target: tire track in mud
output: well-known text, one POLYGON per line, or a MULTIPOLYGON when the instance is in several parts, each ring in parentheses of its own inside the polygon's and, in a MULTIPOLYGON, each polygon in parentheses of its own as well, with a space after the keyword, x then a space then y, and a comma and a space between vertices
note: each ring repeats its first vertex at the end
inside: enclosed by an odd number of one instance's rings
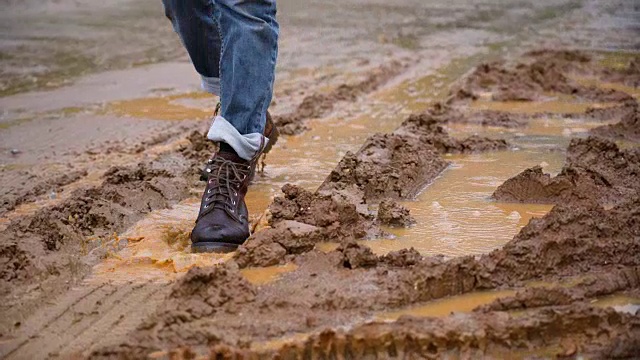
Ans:
POLYGON ((52 308, 45 308, 33 316, 25 323, 16 340, 11 341, 0 350, 0 356, 7 359, 33 359, 60 356, 66 357, 81 353, 98 345, 103 345, 109 340, 132 331, 142 320, 152 313, 164 297, 168 288, 166 283, 157 283, 151 281, 144 283, 128 282, 124 284, 105 283, 94 285, 89 284, 70 292, 52 308))
POLYGON ((78 289, 74 289, 69 292, 58 302, 44 314, 40 317, 33 316, 22 326, 24 335, 19 339, 8 345, 3 345, 0 349, 0 355, 3 357, 10 356, 23 347, 29 342, 29 339, 36 337, 37 334, 47 328, 48 325, 56 321, 62 317, 74 306, 106 285, 106 283, 91 287, 78 289), (41 325, 43 323, 46 325, 41 325))
POLYGON ((406 59, 402 61, 395 60, 366 72, 362 80, 352 83, 346 84, 342 84, 329 92, 317 92, 305 97, 295 110, 289 113, 275 116, 273 118, 274 122, 279 128, 281 133, 288 135, 296 135, 301 133, 308 129, 305 124, 307 120, 323 117, 332 112, 338 104, 352 103, 360 97, 373 93, 393 79, 401 75, 409 69, 410 60, 406 59))

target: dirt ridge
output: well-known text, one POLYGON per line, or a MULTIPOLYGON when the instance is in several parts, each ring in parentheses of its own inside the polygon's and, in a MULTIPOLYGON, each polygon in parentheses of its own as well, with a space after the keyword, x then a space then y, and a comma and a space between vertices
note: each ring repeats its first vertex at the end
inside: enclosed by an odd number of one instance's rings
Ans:
MULTIPOLYGON (((5 315, 0 324, 0 333, 4 333, 24 316, 22 310, 37 307, 41 297, 60 293, 85 277, 92 265, 110 252, 126 246, 126 239, 120 239, 114 233, 124 231, 151 211, 166 208, 190 195, 189 187, 199 172, 199 166, 204 162, 203 155, 208 151, 199 142, 192 142, 177 152, 165 153, 153 160, 126 167, 113 167, 103 175, 103 181, 100 185, 76 190, 68 198, 57 205, 43 208, 28 216, 17 219, 9 224, 0 234, 0 295, 4 298, 2 310, 5 315), (19 300, 27 293, 31 294, 28 301, 19 300)), ((192 138, 203 137, 192 134, 192 138)))
POLYGON ((329 92, 319 92, 305 97, 293 112, 286 114, 274 116, 273 120, 283 134, 288 135, 297 135, 307 130, 305 123, 308 120, 321 117, 327 115, 334 109, 335 105, 341 102, 351 102, 356 101, 359 97, 375 91, 392 79, 405 71, 408 66, 408 63, 395 60, 387 64, 383 65, 367 72, 362 79, 356 82, 348 84, 342 84, 329 92))
POLYGON ((615 204, 640 194, 640 152, 637 148, 621 149, 613 142, 603 138, 589 137, 585 139, 573 139, 567 150, 567 161, 559 174, 552 178, 549 174, 544 174, 541 167, 533 167, 508 180, 497 188, 493 195, 494 199, 507 202, 552 203, 556 204, 573 200, 579 200, 590 199, 606 205, 615 204))
MULTIPOLYGON (((155 285, 141 286, 142 297, 153 303, 143 317, 115 326, 111 315, 95 320, 104 314, 123 315, 116 305, 116 294, 134 293, 138 286, 120 288, 106 284, 87 294, 70 294, 71 309, 45 313, 46 326, 27 327, 20 343, 34 334, 45 334, 38 345, 56 331, 71 326, 70 334, 62 333, 63 341, 34 348, 23 346, 10 355, 18 358, 29 352, 66 356, 84 347, 91 350, 78 356, 94 358, 145 358, 151 354, 175 358, 214 357, 273 358, 311 356, 391 357, 414 356, 433 358, 445 355, 500 357, 504 352, 546 348, 555 356, 631 356, 638 348, 640 323, 637 316, 585 304, 604 294, 638 293, 640 258, 640 197, 637 193, 636 150, 620 149, 615 143, 594 137, 573 140, 566 154, 571 193, 542 218, 532 220, 510 242, 488 254, 447 259, 442 256, 423 256, 412 248, 378 256, 360 240, 378 232, 386 211, 374 208, 391 200, 411 198, 448 165, 441 157, 446 153, 503 150, 510 148, 503 140, 482 138, 454 139, 442 126, 459 111, 457 102, 408 117, 394 133, 372 135, 357 153, 348 153, 316 193, 288 184, 270 206, 268 228, 253 235, 229 261, 220 266, 193 268, 176 282, 156 291, 155 285), (452 296, 497 289, 517 291, 515 296, 500 299, 471 313, 435 318, 403 317, 390 323, 373 320, 381 312, 404 309, 452 296), (250 284, 239 269, 249 266, 268 266, 292 262, 297 267, 274 282, 260 285, 250 284), (542 299, 543 291, 525 289, 531 281, 566 282, 580 280, 574 287, 549 290, 549 299, 542 299), (306 336, 263 350, 263 344, 297 334, 306 336), (329 240, 340 244, 334 251, 318 251, 318 243, 329 240), (116 335, 95 341, 95 329, 113 329, 116 335), (100 324, 85 337, 72 338, 92 324, 100 324), (511 309, 523 310, 522 314, 510 314, 511 309)), ((198 175, 198 164, 211 154, 210 146, 195 133, 187 147, 136 167, 114 169, 107 174, 102 185, 57 209, 52 218, 44 216, 39 230, 52 224, 59 229, 73 225, 68 234, 88 235, 96 229, 126 228, 134 219, 153 209, 169 206, 172 199, 179 200, 198 175), (100 209, 105 199, 133 212, 109 217, 100 209), (82 209, 78 217, 65 217, 69 209, 82 209), (136 190, 148 201, 134 205, 136 190)), ((566 63, 577 63, 588 72, 591 59, 574 52, 543 52, 529 54, 535 66, 478 68, 474 76, 488 72, 510 87, 516 74, 529 76, 525 94, 538 94, 547 87, 586 98, 629 99, 615 92, 578 89, 563 73, 566 63), (559 84, 547 84, 554 77, 561 80, 559 84)), ((74 242, 54 237, 52 242, 34 238, 41 251, 54 252, 74 242)), ((11 266, 20 266, 25 244, 15 243, 1 251, 12 251, 11 266)), ((535 168, 526 176, 547 185, 554 180, 535 168)), ((515 120, 493 113, 504 124, 515 120)), ((486 90, 482 82, 471 83, 479 89, 486 90)), ((404 210, 391 206, 404 218, 404 210)), ((12 224, 10 231, 25 229, 12 224)))

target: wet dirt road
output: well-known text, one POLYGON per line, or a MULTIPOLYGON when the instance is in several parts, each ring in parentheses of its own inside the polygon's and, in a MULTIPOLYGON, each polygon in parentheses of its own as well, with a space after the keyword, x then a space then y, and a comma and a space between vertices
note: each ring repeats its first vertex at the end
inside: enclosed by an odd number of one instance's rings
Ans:
MULTIPOLYGON (((383 226, 364 242, 377 256, 413 247, 424 257, 445 255, 437 261, 374 259, 355 244, 341 246, 340 234, 318 230, 322 240, 308 256, 306 246, 269 245, 269 232, 240 254, 226 256, 189 254, 186 249, 200 189, 194 173, 212 149, 199 143, 191 131, 205 129, 215 100, 197 91, 197 80, 155 1, 101 5, 84 1, 51 3, 40 9, 24 3, 11 4, 3 22, 1 124, 3 199, 2 210, 2 313, 0 355, 15 359, 81 356, 109 357, 168 356, 169 349, 186 346, 203 355, 209 345, 239 346, 229 353, 269 354, 296 350, 296 346, 313 346, 318 330, 341 328, 362 331, 357 327, 366 321, 397 319, 400 315, 445 316, 453 311, 466 312, 526 293, 527 284, 513 280, 443 291, 442 284, 403 298, 370 270, 347 272, 335 266, 336 260, 356 269, 370 263, 407 281, 435 266, 451 267, 437 262, 461 256, 486 254, 507 244, 532 217, 543 217, 554 205, 501 203, 490 199, 495 189, 511 177, 537 164, 554 175, 562 170, 570 140, 618 119, 592 119, 583 114, 591 108, 614 108, 626 99, 584 99, 548 92, 538 101, 523 103, 487 101, 482 90, 478 101, 457 106, 465 111, 500 110, 521 114, 548 113, 522 120, 526 125, 490 127, 449 121, 445 130, 458 139, 474 134, 507 141, 509 146, 498 151, 466 153, 465 144, 443 150, 442 165, 416 199, 401 201, 417 222, 407 230, 383 226), (217 303, 227 314, 197 306, 198 293, 184 290, 201 282, 211 289, 228 288, 230 299, 217 303), (309 293, 282 310, 299 314, 306 324, 283 318, 275 309, 256 315, 252 309, 266 309, 306 283, 309 293), (175 313, 183 301, 193 301, 181 335, 166 329, 175 313), (251 316, 260 321, 260 329, 246 330, 251 316), (206 268, 224 262, 241 264, 242 271, 230 266, 206 268), (223 337, 224 322, 237 329, 223 337), (306 295, 335 292, 312 301, 306 295), (184 275, 193 266, 204 266, 205 270, 184 275), (356 310, 357 296, 369 299, 356 310), (134 29, 145 36, 124 37, 134 29), (20 24, 38 18, 37 27, 20 24), (316 306, 322 311, 309 313, 302 309, 316 306), (239 311, 245 313, 233 322, 228 319, 239 311), (194 314, 208 311, 210 320, 194 314), (505 291, 473 292, 504 287, 505 291), (387 269, 400 260, 399 270, 387 269), (55 54, 61 61, 44 61, 55 54), (145 324, 156 329, 150 337, 145 324), (332 288, 326 281, 340 278, 332 288), (101 6, 99 21, 92 17, 101 6), (53 38, 51 48, 43 34, 53 38)), ((613 52, 601 61, 616 69, 625 66, 639 46, 634 40, 637 9, 624 1, 607 4, 595 1, 489 2, 482 3, 405 1, 390 3, 365 1, 333 2, 280 1, 281 51, 273 113, 288 133, 266 160, 266 171, 254 184, 247 200, 258 230, 268 222, 264 212, 286 183, 314 191, 348 153, 357 151, 375 133, 393 133, 408 115, 428 109, 434 101, 444 99, 463 75, 482 62, 515 56, 525 51, 551 45, 613 52), (304 110, 298 105, 318 95, 322 101, 304 110), (340 86, 348 88, 347 102, 333 95, 340 86)), ((637 302, 637 275, 621 275, 628 283, 607 292, 570 288, 589 301, 614 293, 614 304, 631 309, 637 302)), ((610 333, 628 336, 634 320, 624 317, 610 333)), ((635 258, 620 261, 621 270, 637 274, 635 258)), ((556 281, 558 275, 522 275, 521 279, 556 281)), ((571 325, 586 312, 558 314, 571 325)), ((637 85, 621 85, 624 93, 637 98, 637 85)), ((581 344, 590 337, 578 332, 570 341, 581 344)), ((379 330, 396 340, 394 328, 379 330)), ((588 274, 599 284, 600 271, 588 274)), ((350 344, 336 334, 335 344, 350 344)), ((376 200, 366 210, 376 212, 376 200)), ((631 237, 628 250, 638 245, 631 237)), ((400 332, 412 325, 399 323, 400 332)), ((541 314, 526 313, 539 321, 541 314)))

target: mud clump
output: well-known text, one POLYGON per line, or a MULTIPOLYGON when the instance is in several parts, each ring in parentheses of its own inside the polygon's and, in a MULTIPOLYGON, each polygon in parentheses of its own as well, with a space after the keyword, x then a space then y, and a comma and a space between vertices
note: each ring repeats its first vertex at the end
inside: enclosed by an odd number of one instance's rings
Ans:
POLYGON ((232 311, 235 306, 251 302, 255 299, 256 291, 252 285, 242 276, 233 262, 223 264, 225 265, 203 268, 193 268, 174 285, 166 303, 165 309, 167 313, 178 311, 187 313, 194 318, 199 318, 210 315, 219 311, 232 311))
POLYGON ((526 52, 523 56, 540 59, 550 62, 564 70, 570 70, 574 69, 583 71, 585 67, 589 65, 593 60, 593 56, 586 52, 578 50, 566 50, 546 49, 538 49, 526 52))
POLYGON ((590 119, 598 120, 603 121, 612 121, 614 120, 619 121, 628 116, 633 116, 638 110, 638 102, 634 100, 632 101, 626 101, 620 105, 603 107, 591 107, 586 110, 585 114, 581 114, 573 115, 572 117, 580 118, 584 118, 585 116, 590 119))
POLYGON ((640 141, 640 110, 636 102, 632 111, 623 115, 618 123, 602 126, 591 130, 592 134, 609 138, 615 139, 635 141, 640 141))
POLYGON ((491 151, 497 151, 506 150, 509 148, 509 144, 503 139, 492 139, 475 135, 473 135, 450 145, 449 144, 447 153, 471 153, 491 151))
POLYGON ((377 217, 381 225, 396 227, 409 227, 417 222, 415 220, 410 214, 410 210, 393 200, 385 199, 379 205, 377 217))
POLYGON ((378 264, 378 257, 368 247, 362 246, 355 242, 348 242, 339 246, 336 250, 344 255, 342 263, 344 267, 349 269, 374 267, 378 264))
POLYGON ((572 139, 567 151, 567 161, 560 174, 553 178, 543 173, 540 167, 531 168, 505 182, 494 192, 493 197, 499 201, 514 202, 547 203, 559 203, 584 199, 591 199, 602 204, 615 204, 638 195, 640 188, 640 151, 636 149, 621 150, 615 143, 601 138, 591 137, 585 139, 572 139))
POLYGON ((561 51, 541 50, 528 53, 528 61, 510 65, 503 61, 483 64, 477 67, 472 74, 467 77, 459 90, 454 93, 454 98, 458 100, 478 99, 483 92, 491 91, 493 101, 528 101, 541 100, 544 93, 551 92, 575 96, 582 99, 609 102, 632 100, 631 96, 623 92, 611 89, 601 89, 579 85, 567 76, 569 69, 576 71, 593 71, 592 57, 583 53, 572 51, 561 51))
POLYGON ((446 153, 467 153, 508 149, 508 144, 503 140, 496 140, 474 136, 461 140, 450 137, 441 125, 442 119, 430 112, 412 115, 392 134, 377 134, 370 137, 356 153, 348 152, 320 187, 319 191, 342 190, 355 187, 364 193, 364 199, 368 202, 376 202, 385 198, 398 199, 411 199, 427 184, 435 179, 449 164, 439 155, 446 153))
POLYGON ((404 356, 426 356, 454 351, 461 357, 475 357, 494 356, 498 357, 506 351, 513 352, 519 350, 524 352, 532 348, 542 348, 554 345, 561 347, 556 352, 557 356, 574 356, 579 350, 580 354, 599 354, 599 349, 624 339, 633 340, 639 335, 633 330, 638 324, 638 319, 630 315, 619 314, 612 310, 604 310, 583 306, 573 306, 549 310, 541 310, 519 317, 502 313, 487 315, 482 314, 454 315, 444 319, 404 317, 393 323, 374 323, 363 325, 349 331, 327 330, 317 335, 312 335, 303 343, 290 345, 270 354, 274 358, 294 356, 298 354, 309 354, 320 357, 337 357, 350 355, 356 358, 372 357, 381 358, 404 356), (607 329, 606 336, 600 336, 599 331, 583 329, 581 325, 589 323, 600 329, 607 329), (532 322, 536 322, 538 331, 533 334, 526 330, 532 322), (564 345, 563 340, 568 341, 571 345, 564 345))
POLYGON ((114 167, 106 173, 104 183, 96 188, 77 190, 62 204, 37 211, 34 215, 16 221, 0 234, 3 258, 0 264, 4 265, 0 272, 5 282, 0 287, 3 291, 11 287, 11 282, 17 280, 26 281, 40 273, 46 273, 65 264, 63 248, 69 247, 68 251, 79 252, 86 236, 106 236, 126 228, 141 219, 143 215, 155 209, 167 208, 170 200, 175 200, 178 192, 184 197, 188 190, 185 181, 161 170, 152 170, 143 165, 131 168, 114 167))
POLYGON ((564 305, 568 305, 585 300, 583 295, 569 289, 555 287, 555 288, 534 287, 517 292, 515 296, 497 299, 493 302, 475 309, 473 311, 481 312, 522 310, 540 307, 564 305))
POLYGON ((206 134, 196 131, 192 131, 187 137, 189 144, 181 148, 180 151, 186 158, 194 160, 198 162, 203 162, 210 158, 213 153, 217 151, 217 147, 216 143, 207 139, 206 134))
POLYGON ((319 191, 342 190, 354 186, 364 193, 364 198, 368 201, 376 201, 384 198, 405 199, 412 198, 427 184, 442 172, 449 165, 440 156, 434 147, 413 136, 393 134, 376 134, 369 138, 357 153, 348 152, 320 187, 319 191))
POLYGON ((408 249, 404 249, 397 251, 391 252, 387 254, 380 257, 379 262, 383 263, 391 267, 410 267, 422 263, 424 258, 418 251, 413 248, 408 249))
POLYGON ((375 225, 375 217, 366 211, 366 206, 360 206, 362 201, 350 201, 336 192, 322 193, 313 193, 297 186, 291 185, 285 185, 282 189, 284 196, 276 198, 269 208, 271 216, 269 224, 272 227, 258 232, 248 239, 246 243, 239 248, 234 257, 240 267, 255 266, 269 266, 283 263, 288 255, 295 255, 310 251, 318 243, 328 241, 343 242, 356 239, 363 239, 373 235, 381 233, 375 225))
POLYGON ((450 114, 443 118, 443 114, 435 115, 431 110, 423 113, 410 115, 394 133, 418 138, 421 143, 429 144, 436 148, 441 154, 460 153, 469 153, 490 151, 505 150, 509 148, 508 143, 503 139, 491 139, 474 135, 464 139, 457 139, 450 136, 445 130, 442 125, 442 121, 449 118, 450 114))
POLYGON ((534 219, 516 236, 500 250, 496 250, 488 255, 496 265, 495 277, 500 272, 513 279, 539 279, 549 275, 568 276, 603 270, 609 267, 632 266, 640 266, 640 259, 637 255, 640 251, 640 198, 635 198, 608 211, 598 204, 585 202, 559 205, 553 208, 549 214, 539 219, 534 219))
POLYGON ((276 198, 269 208, 271 215, 271 223, 272 225, 284 220, 293 220, 319 227, 327 227, 337 223, 344 223, 352 225, 360 221, 362 216, 358 211, 356 204, 345 201, 337 195, 331 194, 314 193, 294 185, 285 185, 282 189, 284 196, 276 198))
POLYGON ((70 216, 66 219, 60 219, 86 236, 122 230, 139 220, 146 214, 151 211, 168 207, 171 201, 176 201, 187 196, 188 192, 186 181, 164 170, 156 170, 141 164, 132 168, 114 167, 105 174, 103 185, 96 189, 89 189, 76 194, 71 201, 53 210, 54 213, 59 212, 61 218, 65 213, 70 216))
POLYGON ((594 275, 589 275, 574 286, 562 287, 564 286, 544 287, 531 287, 517 292, 515 296, 495 299, 492 303, 478 307, 474 311, 484 312, 499 311, 518 311, 540 307, 568 305, 578 302, 586 302, 590 299, 605 296, 632 289, 636 289, 640 287, 640 267, 632 266, 613 270, 605 273, 597 273, 594 275))
POLYGON ((296 110, 291 113, 278 116, 274 116, 274 124, 279 127, 280 132, 286 135, 293 135, 303 133, 307 128, 304 123, 307 120, 324 116, 331 112, 336 104, 342 102, 354 102, 361 96, 373 92, 406 69, 406 65, 398 61, 394 61, 389 64, 375 69, 366 75, 361 81, 351 84, 342 84, 335 89, 328 93, 319 93, 307 96, 297 108, 296 110))
POLYGON ((609 69, 605 71, 602 77, 604 80, 614 82, 619 82, 629 86, 637 88, 640 87, 640 56, 634 56, 624 68, 619 70, 609 69))
POLYGON ((212 157, 212 155, 218 151, 218 144, 210 140, 205 136, 207 135, 197 131, 193 131, 187 136, 188 144, 181 147, 180 152, 182 156, 189 160, 191 165, 188 171, 185 175, 189 177, 198 176, 202 176, 203 167, 205 166, 205 162, 212 157))
POLYGON ((195 325, 198 321, 211 317, 218 313, 236 314, 243 305, 253 303, 256 298, 256 289, 242 276, 234 263, 230 262, 219 266, 203 268, 193 268, 173 286, 170 294, 158 309, 156 313, 139 325, 137 335, 147 340, 143 344, 136 342, 128 342, 104 348, 91 356, 95 358, 107 358, 111 356, 120 357, 124 354, 130 355, 135 354, 143 355, 162 349, 169 344, 175 346, 198 345, 223 341, 232 341, 221 332, 206 333, 198 331, 197 327, 188 327, 184 324, 195 325))
POLYGON ((518 114, 509 112, 492 110, 479 110, 473 111, 463 110, 455 104, 454 98, 450 98, 444 102, 437 102, 423 113, 418 115, 423 117, 428 116, 436 123, 441 125, 448 124, 472 124, 476 125, 509 128, 518 128, 526 126, 531 117, 525 114, 518 114))
POLYGON ((542 203, 559 203, 573 197, 574 184, 567 177, 557 177, 552 179, 549 174, 545 174, 540 166, 536 166, 526 170, 514 177, 509 179, 497 188, 493 195, 493 198, 504 202, 519 202, 542 203))
POLYGON ((263 267, 276 265, 284 263, 287 259, 287 255, 294 255, 304 253, 312 250, 318 242, 322 242, 323 229, 314 226, 299 222, 287 220, 280 222, 273 227, 258 232, 250 237, 235 253, 234 258, 240 267, 259 266, 263 267))
POLYGON ((516 114, 505 112, 489 110, 485 110, 483 111, 479 111, 471 114, 462 121, 451 121, 454 122, 473 123, 477 123, 483 126, 487 126, 509 128, 520 128, 526 126, 526 121, 524 116, 520 116, 516 114))
POLYGON ((51 192, 58 193, 62 191, 63 187, 79 180, 87 175, 87 171, 72 171, 58 176, 52 177, 47 176, 43 177, 38 174, 31 175, 31 179, 14 186, 8 186, 3 190, 2 199, 2 204, 0 204, 0 215, 12 210, 21 204, 35 201, 40 197, 51 192))

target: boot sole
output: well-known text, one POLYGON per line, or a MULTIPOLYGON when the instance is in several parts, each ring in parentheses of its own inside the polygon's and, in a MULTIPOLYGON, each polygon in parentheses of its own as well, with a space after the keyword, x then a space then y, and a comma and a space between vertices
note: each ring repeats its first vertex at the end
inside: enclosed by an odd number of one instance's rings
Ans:
POLYGON ((193 243, 191 247, 193 253, 230 253, 236 251, 239 246, 240 245, 227 243, 217 242, 205 242, 201 243, 193 243))

